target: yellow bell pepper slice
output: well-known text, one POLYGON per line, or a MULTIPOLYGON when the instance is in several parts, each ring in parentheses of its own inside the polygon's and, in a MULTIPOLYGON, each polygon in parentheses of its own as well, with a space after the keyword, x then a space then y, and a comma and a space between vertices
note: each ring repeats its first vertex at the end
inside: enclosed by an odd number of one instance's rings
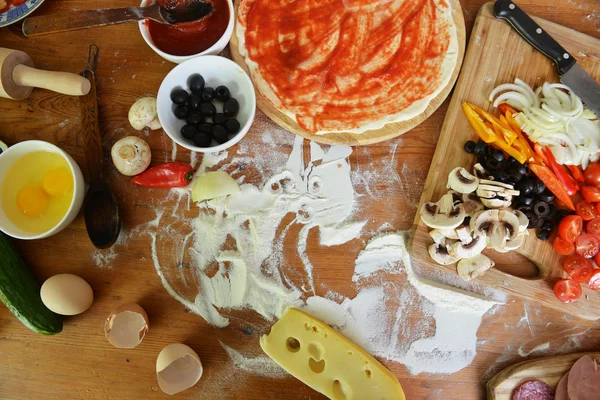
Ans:
POLYGON ((500 120, 493 115, 476 106, 472 104, 468 104, 472 109, 483 118, 491 123, 495 131, 500 132, 505 141, 509 144, 512 144, 517 137, 516 133, 508 126, 503 126, 500 120))
POLYGON ((473 109, 469 103, 463 102, 462 106, 465 114, 472 127, 473 127, 478 135, 484 142, 489 143, 495 142, 498 138, 494 130, 487 126, 486 126, 485 122, 477 112, 473 109))

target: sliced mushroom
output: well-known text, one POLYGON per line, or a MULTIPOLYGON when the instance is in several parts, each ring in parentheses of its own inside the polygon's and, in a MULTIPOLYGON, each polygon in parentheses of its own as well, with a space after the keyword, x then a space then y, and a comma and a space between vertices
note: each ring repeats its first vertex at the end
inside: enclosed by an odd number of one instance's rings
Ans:
POLYGON ((471 231, 469 227, 464 225, 455 229, 454 233, 455 232, 458 238, 462 243, 467 244, 472 243, 473 239, 471 235, 471 231))
POLYGON ((474 234, 487 236, 489 247, 494 249, 505 250, 507 242, 516 239, 519 234, 519 221, 517 216, 508 210, 488 210, 479 214, 474 223, 474 234))
POLYGON ((453 189, 453 190, 463 194, 473 193, 477 188, 479 183, 479 179, 475 176, 471 175, 466 169, 461 167, 457 167, 450 172, 448 179, 447 187, 453 189))
POLYGON ((463 202, 463 194, 460 193, 453 190, 449 190, 448 193, 448 194, 452 194, 453 200, 453 204, 455 205, 462 204, 463 202))
POLYGON ((480 163, 478 163, 474 165, 473 170, 473 175, 477 177, 479 179, 485 179, 489 180, 494 179, 488 172, 480 163))
POLYGON ((447 230, 451 230, 461 225, 465 218, 466 214, 462 204, 454 205, 452 193, 449 193, 442 196, 440 200, 436 203, 430 202, 424 204, 421 210, 421 217, 424 224, 431 228, 447 230))
POLYGON ((429 234, 436 244, 441 244, 445 245, 446 243, 446 236, 440 230, 436 229, 430 231, 429 234))
POLYGON ((512 196, 517 196, 521 193, 517 190, 514 190, 514 186, 504 183, 481 179, 478 187, 476 191, 477 194, 480 198, 482 203, 489 208, 505 208, 510 206, 512 202, 512 196))
POLYGON ((475 193, 470 193, 468 194, 463 194, 462 199, 464 208, 467 215, 472 217, 476 213, 480 211, 484 210, 485 206, 484 205, 479 198, 475 193))
POLYGON ((519 232, 524 232, 526 231, 528 227, 529 221, 526 215, 521 211, 520 210, 508 209, 507 211, 514 213, 517 217, 519 221, 519 232))
POLYGON ((503 249, 495 248, 493 249, 501 253, 505 253, 510 251, 515 250, 521 247, 524 241, 527 232, 523 232, 525 233, 520 233, 516 238, 512 240, 508 240, 505 244, 503 249))
POLYGON ((495 265, 495 262, 482 254, 479 254, 473 257, 460 260, 457 266, 457 270, 460 277, 464 280, 469 281, 475 278, 484 274, 484 273, 495 265))
POLYGON ((445 245, 437 244, 432 244, 428 249, 430 255, 433 260, 439 264, 444 265, 449 265, 454 263, 458 261, 459 259, 456 254, 453 253, 452 250, 445 245))
POLYGON ((452 247, 452 252, 460 258, 470 258, 482 252, 486 248, 487 244, 486 235, 480 235, 482 236, 477 236, 468 244, 460 242, 455 243, 452 247))

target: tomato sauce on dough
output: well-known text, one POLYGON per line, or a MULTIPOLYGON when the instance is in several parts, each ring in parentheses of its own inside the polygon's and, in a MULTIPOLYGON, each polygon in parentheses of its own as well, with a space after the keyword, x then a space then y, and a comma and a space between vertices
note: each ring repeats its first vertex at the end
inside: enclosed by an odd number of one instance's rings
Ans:
POLYGON ((182 22, 171 25, 159 23, 155 21, 147 20, 144 22, 148 27, 150 35, 154 44, 162 51, 171 55, 184 56, 193 55, 204 51, 216 43, 226 31, 230 16, 229 6, 226 0, 209 0, 213 5, 213 10, 211 14, 199 20, 188 22, 182 22))
POLYGON ((239 21, 245 28, 244 39, 249 59, 259 65, 252 77, 258 81, 262 93, 278 108, 294 114, 299 125, 309 132, 341 131, 359 128, 371 122, 383 120, 404 110, 417 101, 426 98, 441 87, 442 65, 449 47, 451 37, 449 31, 452 22, 443 17, 442 11, 450 12, 446 0, 393 0, 387 1, 357 0, 241 0, 239 21))

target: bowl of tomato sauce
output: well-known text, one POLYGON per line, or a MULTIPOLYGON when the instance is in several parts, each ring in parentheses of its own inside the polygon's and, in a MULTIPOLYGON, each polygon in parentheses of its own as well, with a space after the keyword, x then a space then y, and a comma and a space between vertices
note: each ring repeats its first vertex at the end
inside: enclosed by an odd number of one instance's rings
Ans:
MULTIPOLYGON (((164 24, 149 20, 139 21, 139 30, 147 44, 159 55, 169 61, 176 63, 180 63, 194 57, 202 55, 217 55, 224 49, 231 39, 234 27, 234 9, 232 0, 207 0, 213 4, 213 10, 210 15, 195 21, 177 23, 172 25, 164 24)), ((140 6, 147 6, 155 3, 155 0, 143 0, 140 6)))

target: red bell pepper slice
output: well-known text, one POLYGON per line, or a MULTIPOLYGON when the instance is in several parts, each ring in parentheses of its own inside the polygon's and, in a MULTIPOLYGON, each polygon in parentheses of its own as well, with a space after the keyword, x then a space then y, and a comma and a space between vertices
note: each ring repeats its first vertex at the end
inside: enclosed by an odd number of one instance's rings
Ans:
POLYGON ((545 184, 546 188, 552 192, 557 198, 561 202, 568 208, 574 211, 575 207, 572 200, 565 189, 561 183, 548 167, 534 162, 530 162, 529 166, 532 172, 545 184))
POLYGON ((512 115, 516 114, 517 112, 514 108, 507 103, 500 103, 497 107, 501 110, 502 114, 506 114, 508 110, 508 112, 512 115))
POLYGON ((561 183, 569 196, 573 196, 579 191, 579 187, 576 181, 562 165, 558 164, 549 146, 542 149, 548 160, 548 164, 554 173, 557 178, 561 183))
POLYGON ((578 166, 570 165, 565 166, 568 168, 571 173, 571 174, 575 180, 579 183, 583 183, 585 182, 585 178, 582 171, 581 170, 578 166))
POLYGON ((549 165, 549 161, 544 151, 542 146, 539 143, 535 143, 534 145, 534 149, 535 153, 539 156, 545 165, 549 165))
POLYGON ((131 182, 137 185, 150 188, 171 188, 187 186, 191 181, 193 174, 193 168, 188 164, 177 162, 170 162, 158 166, 152 167, 131 179, 131 182))

